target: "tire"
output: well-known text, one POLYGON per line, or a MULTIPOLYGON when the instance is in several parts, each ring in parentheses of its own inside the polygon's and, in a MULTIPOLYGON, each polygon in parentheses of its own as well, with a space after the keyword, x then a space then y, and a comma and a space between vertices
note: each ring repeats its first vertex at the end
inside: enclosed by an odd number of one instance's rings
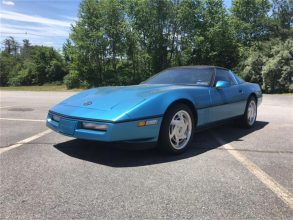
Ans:
POLYGON ((182 103, 177 103, 179 104, 175 104, 168 109, 165 115, 161 126, 158 145, 159 149, 172 154, 178 154, 182 153, 187 150, 190 146, 193 138, 194 124, 194 117, 193 113, 190 108, 186 105, 182 103))
POLYGON ((255 123, 257 115, 257 102, 255 97, 251 95, 247 102, 245 112, 241 119, 240 120, 240 126, 244 128, 252 128, 255 123))

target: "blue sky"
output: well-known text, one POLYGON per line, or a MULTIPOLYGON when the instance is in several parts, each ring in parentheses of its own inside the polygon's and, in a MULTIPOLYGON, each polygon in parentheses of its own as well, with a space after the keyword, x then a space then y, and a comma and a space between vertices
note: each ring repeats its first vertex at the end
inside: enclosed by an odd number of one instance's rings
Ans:
MULTIPOLYGON (((59 50, 68 37, 71 25, 76 21, 79 5, 81 0, 1 0, 0 17, 1 21, 0 30, 0 41, 2 42, 7 36, 13 36, 17 41, 22 42, 23 39, 29 39, 32 44, 41 45, 52 46, 59 50)), ((225 6, 230 7, 232 0, 224 0, 225 6)))

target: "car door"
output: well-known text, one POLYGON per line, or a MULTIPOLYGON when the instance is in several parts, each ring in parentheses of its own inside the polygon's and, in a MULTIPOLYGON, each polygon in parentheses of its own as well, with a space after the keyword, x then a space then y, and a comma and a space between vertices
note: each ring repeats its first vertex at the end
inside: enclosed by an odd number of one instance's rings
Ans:
POLYGON ((239 86, 232 72, 226 69, 216 68, 215 74, 215 78, 214 83, 210 90, 210 95, 212 107, 211 107, 209 112, 210 114, 210 122, 214 122, 234 117, 240 115, 242 111, 243 107, 243 92, 239 86), (228 82, 227 86, 220 88, 216 88, 217 82, 222 81, 228 82))

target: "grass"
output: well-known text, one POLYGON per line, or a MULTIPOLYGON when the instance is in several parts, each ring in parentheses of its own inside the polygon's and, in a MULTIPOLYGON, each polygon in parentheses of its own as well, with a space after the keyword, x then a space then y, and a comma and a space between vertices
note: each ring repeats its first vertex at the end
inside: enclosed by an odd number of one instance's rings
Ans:
POLYGON ((80 91, 84 89, 70 89, 72 90, 67 89, 65 85, 61 85, 45 84, 46 85, 38 86, 14 86, 4 87, 0 87, 0 91, 62 91, 60 92, 67 91, 80 91))

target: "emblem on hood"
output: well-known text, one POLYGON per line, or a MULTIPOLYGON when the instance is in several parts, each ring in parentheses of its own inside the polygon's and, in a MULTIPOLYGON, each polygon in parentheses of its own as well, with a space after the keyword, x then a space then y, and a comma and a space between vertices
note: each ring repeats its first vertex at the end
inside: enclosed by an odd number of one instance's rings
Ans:
POLYGON ((85 102, 83 104, 84 106, 88 106, 92 104, 92 102, 90 101, 85 102))

